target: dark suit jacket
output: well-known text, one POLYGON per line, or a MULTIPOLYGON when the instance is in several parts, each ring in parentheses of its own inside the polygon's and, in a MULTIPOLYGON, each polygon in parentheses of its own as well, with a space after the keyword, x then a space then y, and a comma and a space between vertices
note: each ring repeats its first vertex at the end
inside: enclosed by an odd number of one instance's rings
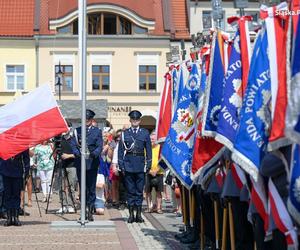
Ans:
POLYGON ((30 164, 29 151, 27 150, 7 160, 4 160, 0 158, 0 174, 10 177, 21 178, 23 177, 24 169, 26 174, 29 172, 30 164))
MULTIPOLYGON (((86 135, 86 144, 88 149, 90 153, 90 155, 88 159, 86 159, 86 170, 94 169, 99 167, 100 161, 99 157, 102 151, 103 146, 103 142, 102 133, 100 129, 92 126, 87 132, 86 135)), ((81 127, 78 127, 77 129, 76 127, 78 142, 75 136, 72 139, 70 143, 72 148, 73 153, 75 156, 75 165, 77 168, 81 168, 81 154, 80 150, 81 140, 81 127)))
POLYGON ((137 173, 145 172, 145 168, 151 168, 152 160, 152 149, 150 137, 148 130, 141 128, 135 134, 131 128, 124 131, 118 148, 118 162, 120 169, 128 172, 137 173), (126 151, 126 148, 130 147, 134 142, 134 147, 130 151, 126 151))

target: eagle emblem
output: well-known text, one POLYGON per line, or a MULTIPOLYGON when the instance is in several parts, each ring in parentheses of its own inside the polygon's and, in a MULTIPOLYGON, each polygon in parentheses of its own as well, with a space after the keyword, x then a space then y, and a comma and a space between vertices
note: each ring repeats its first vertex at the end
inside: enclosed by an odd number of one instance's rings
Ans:
POLYGON ((298 177, 295 182, 293 188, 293 192, 294 196, 298 203, 299 202, 300 204, 300 177, 298 177))
POLYGON ((181 172, 183 176, 190 176, 190 171, 189 162, 190 161, 186 160, 181 164, 181 172))
POLYGON ((191 74, 189 77, 189 79, 186 86, 188 90, 198 90, 200 86, 200 78, 198 74, 191 74))
POLYGON ((189 107, 185 109, 178 109, 177 112, 177 121, 172 124, 172 128, 176 131, 176 142, 180 143, 181 142, 186 143, 189 148, 192 148, 193 144, 193 137, 195 128, 194 124, 196 124, 194 120, 196 115, 197 109, 196 107, 192 102, 189 107))
POLYGON ((236 38, 234 40, 234 45, 233 45, 235 50, 240 54, 241 53, 240 48, 239 41, 240 43, 240 36, 236 36, 236 38))
POLYGON ((242 106, 242 89, 241 87, 242 83, 241 79, 233 79, 232 84, 233 84, 234 92, 230 98, 229 97, 229 101, 234 107, 239 108, 242 106))
POLYGON ((268 135, 271 125, 271 111, 270 113, 271 107, 270 109, 271 101, 271 91, 267 90, 262 90, 262 94, 263 100, 262 105, 258 111, 257 112, 256 111, 257 115, 264 124, 265 131, 265 135, 268 135))

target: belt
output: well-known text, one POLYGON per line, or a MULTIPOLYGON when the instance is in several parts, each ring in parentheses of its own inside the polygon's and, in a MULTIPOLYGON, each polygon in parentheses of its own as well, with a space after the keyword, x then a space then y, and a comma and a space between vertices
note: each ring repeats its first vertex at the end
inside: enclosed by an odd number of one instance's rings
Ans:
POLYGON ((127 152, 126 155, 139 156, 144 156, 144 153, 140 152, 127 152))

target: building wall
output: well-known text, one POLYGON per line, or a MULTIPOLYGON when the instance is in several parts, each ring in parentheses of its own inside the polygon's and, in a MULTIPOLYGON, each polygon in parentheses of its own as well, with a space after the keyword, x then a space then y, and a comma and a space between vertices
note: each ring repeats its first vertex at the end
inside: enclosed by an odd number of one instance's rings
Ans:
POLYGON ((36 71, 35 46, 33 40, 17 40, 1 39, 0 42, 0 105, 10 102, 20 94, 20 93, 13 91, 7 90, 6 83, 6 65, 24 65, 24 78, 25 88, 23 92, 28 92, 36 87, 36 71))
MULTIPOLYGON (((202 16, 203 11, 212 11, 212 5, 211 1, 199 1, 198 3, 189 1, 190 27, 190 32, 191 34, 195 34, 198 32, 202 32, 203 29, 202 16)), ((227 18, 231 16, 237 16, 238 14, 239 9, 235 9, 233 1, 229 2, 224 2, 223 0, 222 5, 222 7, 225 12, 225 16, 224 17, 226 21, 225 22, 225 30, 232 31, 231 27, 227 24, 227 18)), ((259 2, 249 2, 248 4, 248 8, 245 9, 246 13, 248 11, 259 11, 259 6, 260 6, 259 2)))
MULTIPOLYGON (((124 124, 128 124, 128 112, 134 109, 138 109, 145 115, 150 115, 156 117, 161 89, 164 83, 164 75, 167 69, 166 64, 166 54, 169 50, 169 39, 138 39, 137 40, 125 39, 118 41, 112 39, 107 41, 91 40, 88 42, 87 65, 87 99, 91 100, 102 99, 106 99, 108 103, 108 115, 107 119, 116 129, 122 128, 124 124), (157 90, 152 92, 139 91, 139 86, 138 67, 139 63, 156 65, 157 69, 157 90), (91 66, 94 64, 110 64, 110 92, 92 91, 92 77, 91 66)), ((76 42, 71 39, 66 39, 56 40, 55 45, 53 41, 41 38, 39 50, 39 83, 49 83, 55 92, 54 65, 60 61, 62 65, 73 65, 73 92, 66 93, 62 93, 61 100, 79 100, 80 87, 78 82, 79 62, 76 42)))

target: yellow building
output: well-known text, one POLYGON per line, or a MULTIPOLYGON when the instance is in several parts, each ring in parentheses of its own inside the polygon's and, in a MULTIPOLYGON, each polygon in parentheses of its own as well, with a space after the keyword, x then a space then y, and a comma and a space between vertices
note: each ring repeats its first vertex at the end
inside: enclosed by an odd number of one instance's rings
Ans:
POLYGON ((12 101, 17 96, 36 88, 36 57, 34 39, 23 40, 5 39, 0 39, 0 105, 2 105, 12 101))

